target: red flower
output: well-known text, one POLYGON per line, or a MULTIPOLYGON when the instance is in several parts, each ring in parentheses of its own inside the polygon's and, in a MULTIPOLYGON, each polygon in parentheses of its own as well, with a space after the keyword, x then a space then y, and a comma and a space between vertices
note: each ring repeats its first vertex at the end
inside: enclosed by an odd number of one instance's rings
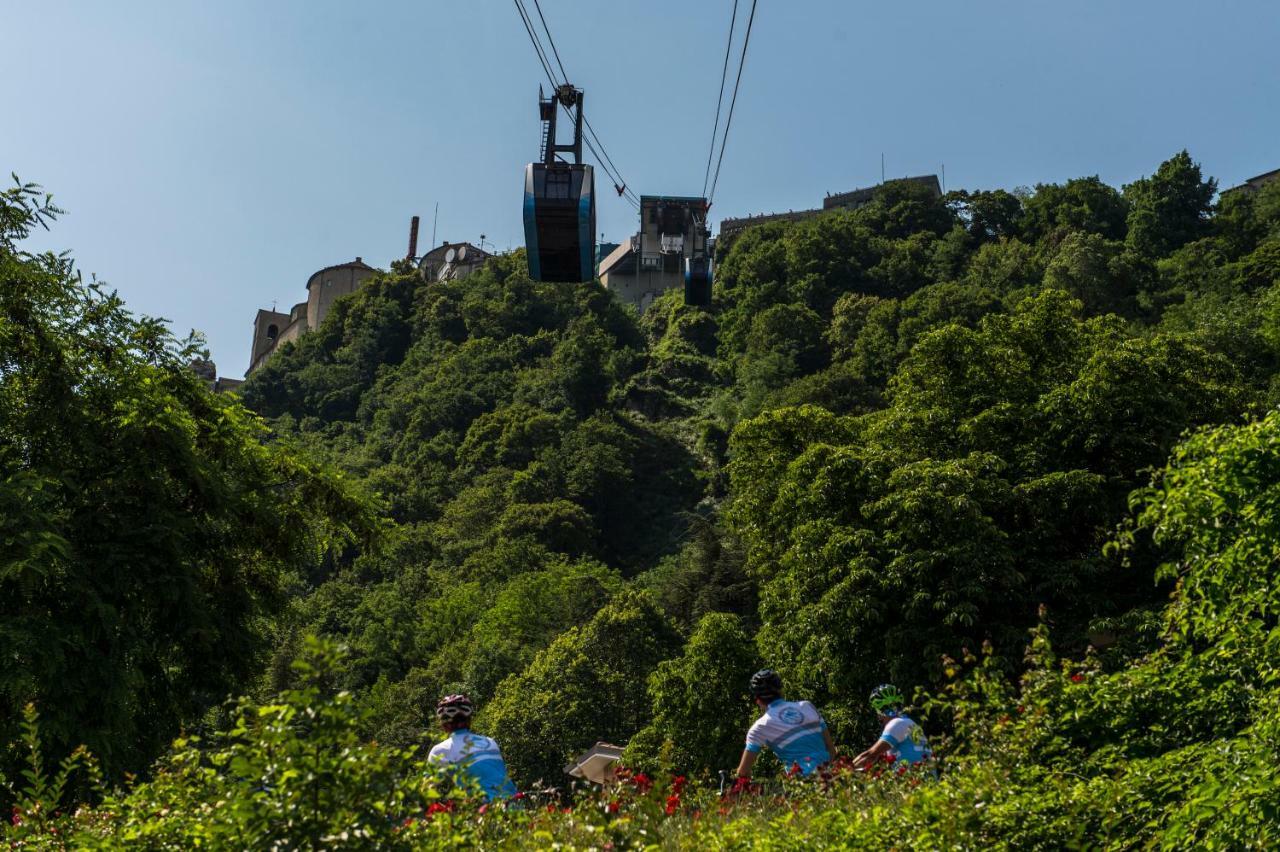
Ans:
POLYGON ((614 800, 614 801, 609 802, 606 809, 608 813, 613 814, 618 813, 620 806, 618 801, 614 800))
POLYGON ((684 775, 674 776, 672 780, 672 788, 674 793, 678 795, 681 793, 686 785, 687 780, 684 775))
POLYGON ((527 797, 527 793, 523 791, 519 791, 513 796, 513 800, 522 800, 527 797))
POLYGON ((793 763, 787 773, 788 777, 795 777, 801 773, 801 768, 799 764, 793 762, 793 763))
POLYGON ((18 826, 22 824, 22 813, 20 808, 14 805, 12 812, 11 822, 13 826, 18 826))
POLYGON ((443 813, 450 813, 453 809, 452 803, 433 802, 429 806, 424 815, 424 819, 428 821, 432 821, 436 814, 443 813))
POLYGON ((482 815, 487 813, 488 809, 488 802, 480 806, 478 810, 478 814, 482 815))
POLYGON ((1076 673, 1071 676, 1071 681, 1075 683, 1083 682, 1084 677, 1081 673, 1076 673))
POLYGON ((671 795, 666 799, 665 812, 668 816, 673 815, 680 805, 681 800, 679 795, 671 795))
POLYGON ((896 758, 890 751, 887 751, 882 754, 882 758, 883 762, 887 764, 891 764, 895 762, 896 758))
POLYGON ((645 773, 637 773, 631 780, 634 786, 642 793, 650 789, 652 785, 651 779, 645 773))
POLYGON ((1020 714, 1024 713, 1026 708, 1022 705, 1018 705, 1015 710, 1020 714))
POLYGON ((903 775, 907 771, 908 767, 904 762, 903 764, 899 765, 897 769, 897 775, 903 775))
POLYGON ((547 812, 553 814, 557 812, 557 806, 553 803, 549 803, 546 807, 547 812))

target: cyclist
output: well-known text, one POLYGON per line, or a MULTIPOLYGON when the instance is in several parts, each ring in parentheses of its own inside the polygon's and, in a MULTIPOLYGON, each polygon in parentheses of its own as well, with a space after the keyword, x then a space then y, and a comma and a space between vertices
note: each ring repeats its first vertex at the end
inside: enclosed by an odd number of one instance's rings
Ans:
POLYGON ((883 727, 880 737, 872 746, 858 755, 853 761, 854 769, 865 768, 878 759, 883 760, 887 753, 894 762, 912 765, 928 763, 933 757, 922 728, 903 711, 906 703, 898 688, 891 684, 882 684, 873 690, 870 696, 870 703, 883 727))
POLYGON ((430 750, 427 762, 452 768, 458 773, 458 780, 474 782, 489 801, 508 798, 516 794, 516 788, 509 778, 498 744, 491 738, 474 733, 470 729, 475 706, 465 694, 453 694, 440 699, 436 708, 436 716, 448 736, 430 750))
POLYGON ((808 701, 787 701, 782 698, 782 679, 776 671, 765 669, 754 674, 750 681, 750 691, 754 701, 763 712, 747 732, 746 743, 737 771, 738 781, 734 788, 740 790, 749 784, 754 764, 761 750, 766 747, 770 748, 788 771, 809 775, 835 757, 836 749, 826 724, 818 710, 808 701))

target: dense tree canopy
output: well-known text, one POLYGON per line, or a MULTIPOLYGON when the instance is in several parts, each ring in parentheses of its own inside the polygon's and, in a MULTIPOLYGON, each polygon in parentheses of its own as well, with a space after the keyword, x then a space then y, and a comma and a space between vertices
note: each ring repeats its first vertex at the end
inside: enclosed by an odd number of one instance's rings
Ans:
MULTIPOLYGON (((498 257, 464 281, 426 282, 400 263, 337 303, 321 328, 285 345, 245 385, 240 405, 210 396, 181 368, 185 353, 153 322, 128 319, 112 299, 75 285, 59 259, 23 257, 14 245, 39 211, 11 193, 4 259, 4 295, 3 547, 13 615, 1 629, 34 663, 2 680, 9 708, 56 688, 31 678, 69 672, 68 685, 123 671, 93 711, 171 721, 145 730, 74 712, 56 736, 153 754, 159 738, 233 688, 296 690, 309 633, 342 643, 327 685, 349 698, 360 735, 399 748, 430 738, 430 706, 441 693, 468 690, 483 704, 477 726, 498 737, 518 783, 560 783, 564 759, 602 739, 629 745, 628 760, 679 773, 731 767, 752 712, 742 693, 755 666, 782 671, 789 695, 815 700, 845 746, 872 733, 865 691, 882 680, 947 696, 929 723, 961 767, 919 815, 969 813, 935 797, 1008 796, 947 841, 1036 846, 1080 832, 1061 813, 1102 837, 1204 832, 1203 809, 1274 807, 1259 758, 1276 735, 1268 514, 1280 392, 1280 183, 1223 197, 1185 151, 1120 191, 1091 176, 1028 189, 934 194, 914 182, 889 182, 863 207, 751 228, 720 246, 712 306, 691 307, 669 292, 640 316, 601 288, 531 282, 521 252, 498 257), (1252 775, 1218 787, 1191 764, 1240 758, 1252 775), (360 489, 378 495, 386 527, 377 547, 356 540, 372 525, 360 489), (44 631, 60 631, 109 662, 94 669, 44 631), (94 585, 110 580, 135 607, 124 608, 94 585), (1031 788, 1045 791, 1044 812, 1018 797, 1031 788), (110 624, 124 644, 104 645, 96 624, 110 624), (1009 733, 1007 753, 988 749, 996 731, 1009 733), (978 666, 964 681, 950 680, 966 658, 978 666)), ((880 810, 867 825, 906 819, 880 810)))
MULTIPOLYGON (((944 657, 989 640, 1012 659, 1040 603, 1056 612, 1058 640, 1075 649, 1102 633, 1137 642, 1128 614, 1156 607, 1168 589, 1151 580, 1160 548, 1146 545, 1124 564, 1102 550, 1134 490, 1190 427, 1232 420, 1268 399, 1277 351, 1269 341, 1276 208, 1267 192, 1213 216, 1214 185, 1183 152, 1122 193, 1093 177, 1016 192, 957 192, 938 199, 914 183, 889 183, 863 208, 749 229, 721 252, 713 307, 693 309, 669 293, 639 318, 599 290, 529 282, 518 255, 499 258, 465 282, 420 282, 402 270, 377 278, 328 319, 323 329, 287 347, 247 384, 244 398, 286 433, 364 479, 385 497, 398 527, 385 554, 363 556, 293 608, 290 631, 322 630, 352 643, 349 686, 368 691, 382 735, 413 739, 433 695, 449 687, 492 696, 536 662, 535 656, 628 584, 642 588, 690 638, 709 610, 739 615, 760 656, 825 707, 843 736, 867 728, 860 695, 886 677, 919 686, 937 682, 944 657), (575 591, 560 580, 595 563, 610 568, 575 591), (563 588, 564 605, 533 604, 543 586, 563 588), (534 622, 509 607, 546 609, 534 622)), ((677 753, 709 767, 710 754, 676 741, 677 753)), ((519 754, 518 765, 551 767, 519 754)))
POLYGON ((130 316, 116 296, 84 283, 63 256, 24 254, 14 246, 50 207, 41 207, 32 187, 19 186, 0 196, 5 231, 0 231, 0 642, 6 662, 0 669, 0 733, 12 740, 23 704, 37 702, 50 743, 61 748, 84 741, 113 770, 145 768, 179 729, 253 681, 272 633, 269 617, 282 609, 290 591, 313 575, 325 554, 363 540, 377 527, 371 506, 338 474, 326 471, 284 442, 264 444, 265 427, 238 403, 210 393, 187 365, 197 347, 175 341, 160 321, 130 316))

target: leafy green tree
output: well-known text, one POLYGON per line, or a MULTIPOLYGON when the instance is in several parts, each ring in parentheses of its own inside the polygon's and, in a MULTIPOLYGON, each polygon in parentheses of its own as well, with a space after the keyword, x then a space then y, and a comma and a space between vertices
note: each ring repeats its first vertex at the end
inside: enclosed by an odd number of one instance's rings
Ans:
POLYGON ((689 540, 679 553, 667 556, 655 567, 636 577, 636 584, 648 592, 683 629, 690 632, 704 615, 715 612, 729 612, 748 619, 752 619, 757 609, 755 584, 745 571, 744 556, 740 543, 725 530, 718 518, 698 518, 691 526, 689 540))
POLYGON ((660 760, 673 770, 688 773, 711 773, 734 764, 753 716, 746 688, 750 675, 760 667, 752 640, 737 617, 726 613, 708 613, 698 622, 680 657, 660 663, 649 678, 648 689, 652 705, 652 722, 632 739, 626 755, 629 761, 648 763, 660 760))
POLYGON ((487 700, 502 680, 525 669, 537 653, 568 629, 587 622, 624 586, 618 573, 596 563, 581 561, 572 563, 556 563, 544 570, 519 574, 505 584, 471 630, 471 648, 462 674, 471 696, 480 701, 487 700))
POLYGON ((1009 238, 983 244, 970 258, 963 277, 965 282, 1002 295, 1013 293, 1024 293, 1040 283, 1044 272, 1044 262, 1034 247, 1017 239, 1009 238))
POLYGON ((768 353, 778 353, 793 361, 800 372, 811 372, 823 363, 825 354, 821 346, 822 320, 813 310, 802 305, 789 304, 772 306, 754 318, 747 347, 748 355, 762 355, 768 353))
POLYGON ((1069 180, 1064 184, 1040 184, 1024 202, 1025 216, 1022 221, 1022 233, 1029 242, 1035 242, 1059 232, 1083 231, 1114 240, 1124 240, 1129 209, 1128 200, 1113 188, 1105 184, 1096 176, 1069 180))
POLYGON ((1080 305, 1056 290, 1025 301, 1011 315, 987 314, 975 328, 948 323, 917 341, 890 384, 887 409, 857 418, 840 418, 812 409, 777 412, 740 425, 733 438, 730 470, 735 500, 728 519, 748 547, 747 568, 760 582, 761 650, 819 699, 836 698, 836 722, 859 706, 838 705, 887 677, 910 685, 938 676, 942 656, 992 640, 998 648, 1015 648, 1038 603, 1048 602, 1064 615, 1064 627, 1080 635, 1091 618, 1151 602, 1152 591, 1128 584, 1098 552, 1142 469, 1158 463, 1187 427, 1224 418, 1242 407, 1238 376, 1228 363, 1183 339, 1163 337, 1125 341, 1117 318, 1079 319, 1080 305))
POLYGON ((963 224, 965 231, 972 240, 979 243, 1015 236, 1019 233, 1023 213, 1023 201, 1019 196, 1004 190, 984 191, 960 191, 948 192, 945 200, 963 224))
POLYGON ((1274 237, 1263 241, 1252 252, 1233 263, 1226 265, 1222 271, 1231 287, 1239 291, 1254 292, 1270 287, 1280 281, 1280 237, 1274 237))
POLYGON ((1131 207, 1128 217, 1128 242, 1138 251, 1152 257, 1164 256, 1207 233, 1209 228, 1209 215, 1217 185, 1214 179, 1203 179, 1199 165, 1193 162, 1188 152, 1184 150, 1162 164, 1154 175, 1125 186, 1124 194, 1131 207))
POLYGON ((559 425, 557 418, 529 405, 516 404, 480 416, 473 421, 458 451, 459 466, 474 471, 482 471, 494 466, 503 466, 519 470, 524 468, 535 459, 543 448, 554 445, 558 439, 559 425))
POLYGON ((312 576, 324 556, 371 537, 378 527, 372 505, 353 484, 282 443, 265 444, 266 427, 232 397, 211 394, 186 364, 198 353, 198 341, 177 342, 160 320, 131 317, 117 297, 81 280, 65 256, 25 254, 15 244, 54 209, 39 204, 35 187, 19 185, 0 196, 6 229, 0 236, 0 612, 0 642, 7 662, 0 674, 0 736, 13 737, 21 706, 32 700, 40 707, 47 744, 61 752, 85 742, 111 773, 144 768, 182 725, 189 724, 253 677, 271 640, 271 616, 281 611, 289 585, 312 576))
POLYGON ((1087 314, 1114 313, 1129 316, 1135 312, 1138 293, 1154 279, 1154 270, 1139 257, 1125 251, 1122 244, 1107 241, 1099 235, 1077 232, 1069 235, 1062 241, 1046 268, 1043 281, 1045 287, 1066 291, 1082 302, 1087 314))
POLYGON ((890 180, 877 187, 871 202, 854 211, 855 218, 875 233, 891 239, 906 239, 925 233, 938 237, 945 235, 958 220, 944 198, 936 197, 934 189, 912 180, 890 180))
POLYGON ((411 302, 416 273, 378 274, 363 285, 361 299, 339 299, 326 316, 321 328, 285 345, 253 374, 253 380, 242 388, 246 404, 264 416, 273 417, 287 413, 298 417, 309 413, 327 420, 354 420, 362 395, 373 385, 379 366, 398 364, 409 346, 411 302))
POLYGON ((885 300, 880 297, 854 292, 850 292, 841 296, 834 306, 831 321, 826 333, 835 358, 847 358, 853 355, 856 342, 872 318, 873 311, 885 300))
POLYGON ((536 656, 530 666, 500 684, 492 701, 483 710, 479 723, 502 744, 511 771, 518 783, 528 785, 538 781, 559 786, 565 761, 600 740, 624 743, 648 721, 649 707, 645 683, 657 664, 677 654, 680 640, 673 626, 645 595, 627 591, 613 600, 584 625, 569 629, 536 656))

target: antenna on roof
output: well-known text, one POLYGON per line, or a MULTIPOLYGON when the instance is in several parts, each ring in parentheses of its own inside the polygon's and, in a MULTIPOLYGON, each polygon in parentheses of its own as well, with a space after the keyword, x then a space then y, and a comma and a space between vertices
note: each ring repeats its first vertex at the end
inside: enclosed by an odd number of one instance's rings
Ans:
POLYGON ((435 212, 433 218, 432 245, 433 249, 436 245, 436 239, 438 220, 438 214, 439 204, 437 200, 435 207, 435 212))
POLYGON ((885 156, 882 151, 881 158, 881 183, 885 183, 885 156))

